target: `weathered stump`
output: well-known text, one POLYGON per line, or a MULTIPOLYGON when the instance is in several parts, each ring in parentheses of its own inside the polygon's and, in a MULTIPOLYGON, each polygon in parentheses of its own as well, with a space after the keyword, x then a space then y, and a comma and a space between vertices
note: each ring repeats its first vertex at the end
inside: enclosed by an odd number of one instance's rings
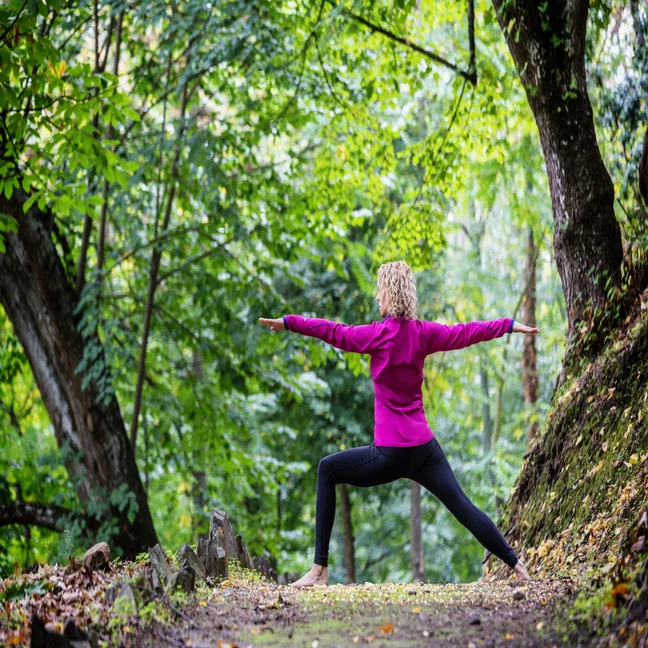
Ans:
POLYGON ((252 561, 249 553, 242 539, 242 535, 235 535, 236 549, 236 557, 238 561, 242 567, 248 569, 252 569, 252 561))
POLYGON ((277 582, 277 571, 272 565, 269 560, 266 556, 254 556, 252 559, 252 564, 254 568, 258 571, 266 578, 273 581, 277 582))
POLYGON ((223 542, 223 546, 227 555, 227 558, 236 559, 237 555, 236 542, 231 523, 226 513, 217 509, 213 509, 210 522, 209 538, 210 542, 217 536, 218 531, 222 532, 223 542))
POLYGON ((169 594, 175 591, 177 587, 188 593, 194 591, 195 587, 195 581, 196 577, 194 571, 189 567, 183 567, 171 575, 167 584, 166 593, 169 594))
POLYGON ((204 579, 206 575, 205 565, 191 548, 188 544, 184 543, 181 547, 177 554, 178 562, 182 568, 185 567, 192 570, 196 579, 204 579))
POLYGON ((163 550, 158 543, 154 547, 149 549, 149 553, 151 561, 151 577, 153 589, 161 592, 171 576, 172 571, 171 566, 163 550))

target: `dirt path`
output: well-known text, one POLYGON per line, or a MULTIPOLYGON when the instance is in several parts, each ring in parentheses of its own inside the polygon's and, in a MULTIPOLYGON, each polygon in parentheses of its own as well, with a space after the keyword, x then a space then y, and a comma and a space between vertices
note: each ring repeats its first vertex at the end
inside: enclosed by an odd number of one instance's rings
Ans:
POLYGON ((149 640, 152 632, 155 645, 206 647, 291 646, 321 648, 361 645, 404 647, 409 646, 481 648, 502 646, 507 648, 591 645, 587 640, 576 640, 565 619, 564 610, 569 609, 576 595, 573 582, 566 580, 536 580, 525 583, 514 581, 487 583, 432 585, 388 584, 340 585, 297 590, 265 583, 238 581, 235 586, 215 590, 212 598, 185 609, 185 626, 149 628, 149 640))

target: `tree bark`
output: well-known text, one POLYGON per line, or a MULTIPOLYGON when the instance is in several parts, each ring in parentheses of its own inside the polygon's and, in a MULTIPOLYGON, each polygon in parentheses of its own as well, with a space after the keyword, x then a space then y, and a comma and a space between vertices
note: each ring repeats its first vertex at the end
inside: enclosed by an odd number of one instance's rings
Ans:
POLYGON ((640 193, 647 207, 648 207, 648 129, 645 136, 638 172, 639 184, 640 193))
MULTIPOLYGON (((537 367, 537 353, 534 335, 525 335, 523 342, 522 365, 522 384, 526 409, 532 408, 538 399, 538 391, 539 385, 537 367)), ((524 276, 526 288, 524 299, 524 323, 532 327, 536 327, 536 254, 533 230, 529 227, 527 249, 527 258, 524 276)), ((532 446, 538 435, 539 427, 537 420, 527 419, 527 450, 532 446)))
POLYGON ((568 310, 568 338, 573 337, 577 323, 587 317, 589 307, 594 310, 603 305, 606 299, 606 283, 610 277, 614 285, 618 284, 623 253, 620 230, 613 211, 614 191, 611 179, 603 163, 596 138, 592 110, 586 87, 584 54, 588 8, 588 0, 557 0, 547 3, 538 3, 533 0, 493 0, 498 19, 522 82, 539 131, 548 175, 554 216, 554 244, 556 259, 568 310))
MULTIPOLYGON (((106 226, 108 210, 109 190, 109 183, 107 179, 104 180, 103 197, 104 201, 101 207, 97 248, 97 268, 99 272, 99 281, 101 281, 101 273, 103 272, 104 254, 104 249, 106 234, 106 226)), ((124 15, 125 11, 123 9, 119 15, 117 21, 115 52, 112 73, 118 77, 121 51, 122 34, 124 15)), ((110 140, 114 138, 115 134, 114 124, 110 123, 107 128, 106 139, 110 140)), ((108 41, 106 53, 107 58, 110 41, 108 41)))
POLYGON ((71 510, 60 506, 21 501, 0 504, 0 527, 13 524, 19 524, 27 527, 34 526, 59 532, 63 530, 59 524, 63 518, 78 519, 84 520, 88 528, 97 528, 96 521, 76 514, 71 510))
POLYGON ((344 544, 344 550, 343 550, 345 570, 345 583, 349 584, 356 582, 355 565, 354 540, 352 524, 351 509, 351 505, 348 490, 345 484, 340 484, 339 488, 341 499, 341 518, 343 530, 344 544))
MULTIPOLYGON (((43 214, 34 205, 23 214, 26 195, 17 189, 10 200, 0 195, 0 212, 9 213, 18 223, 18 232, 5 234, 7 253, 0 255, 0 301, 13 325, 16 334, 23 347, 53 426, 59 447, 68 446, 72 453, 66 464, 71 477, 79 480, 78 495, 83 504, 94 497, 108 502, 110 494, 125 485, 134 495, 139 508, 135 519, 131 524, 127 517, 127 507, 121 512, 117 506, 109 506, 110 515, 118 521, 119 536, 114 540, 127 556, 133 556, 156 544, 157 540, 146 498, 126 433, 118 402, 114 397, 107 403, 101 400, 95 382, 91 381, 84 391, 81 387, 83 376, 74 372, 83 358, 84 341, 76 326, 83 313, 73 314, 78 302, 73 287, 69 284, 50 235, 51 216, 43 214), (81 459, 72 456, 81 451, 81 459)), ((101 345, 95 334, 89 337, 86 343, 101 345)))
POLYGON ((418 583, 422 583, 426 582, 425 566, 422 539, 421 493, 421 485, 413 481, 411 485, 411 509, 410 520, 411 542, 411 558, 413 577, 413 582, 418 583))

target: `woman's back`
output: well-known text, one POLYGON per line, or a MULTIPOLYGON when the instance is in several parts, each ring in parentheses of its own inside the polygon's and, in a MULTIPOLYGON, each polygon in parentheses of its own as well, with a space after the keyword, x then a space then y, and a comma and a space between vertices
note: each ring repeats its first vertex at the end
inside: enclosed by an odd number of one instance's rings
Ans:
POLYGON ((360 326, 350 326, 319 318, 306 318, 295 315, 287 315, 282 318, 287 329, 305 335, 319 338, 342 350, 371 355, 370 368, 375 391, 374 414, 374 440, 376 445, 398 447, 419 445, 428 442, 434 436, 427 422, 422 402, 423 367, 426 356, 436 352, 463 348, 482 341, 493 339, 511 331, 513 323, 511 318, 446 325, 424 320, 387 316, 383 320, 360 326))

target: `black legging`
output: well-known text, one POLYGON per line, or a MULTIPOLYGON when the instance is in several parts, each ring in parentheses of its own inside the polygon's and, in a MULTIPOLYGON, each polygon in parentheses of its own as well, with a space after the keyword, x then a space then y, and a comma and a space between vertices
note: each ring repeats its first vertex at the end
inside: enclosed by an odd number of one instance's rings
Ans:
POLYGON ((316 536, 315 563, 324 566, 328 565, 328 548, 335 515, 335 485, 341 483, 362 487, 369 487, 394 481, 400 478, 408 478, 422 485, 439 499, 450 511, 477 539, 488 550, 513 568, 517 562, 517 556, 489 516, 474 505, 460 487, 436 437, 423 445, 406 447, 366 446, 346 450, 327 456, 320 461, 318 469, 316 516, 316 536))

